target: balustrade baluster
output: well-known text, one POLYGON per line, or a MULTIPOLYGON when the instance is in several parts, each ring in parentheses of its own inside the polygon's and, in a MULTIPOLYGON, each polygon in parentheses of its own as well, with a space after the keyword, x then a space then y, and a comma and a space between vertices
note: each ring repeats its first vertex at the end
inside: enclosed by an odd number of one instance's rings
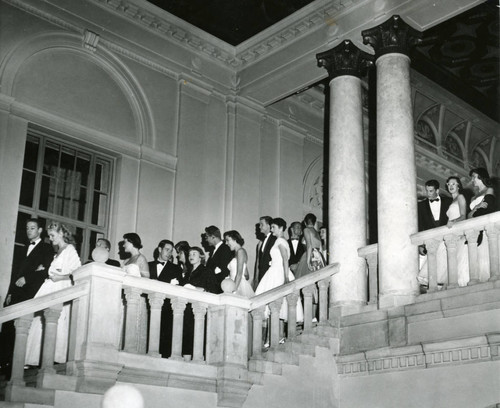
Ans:
POLYGON ((54 364, 54 358, 56 347, 57 330, 58 326, 58 320, 61 314, 63 304, 54 306, 44 310, 45 327, 44 332, 42 359, 41 367, 43 372, 48 373, 55 373, 54 364))
POLYGON ((161 314, 164 301, 166 297, 164 294, 156 293, 152 293, 148 295, 150 307, 150 321, 149 342, 148 355, 155 357, 160 357, 159 349, 161 326, 161 314))
POLYGON ((11 377, 9 384, 23 386, 25 385, 24 378, 24 369, 26 354, 27 339, 33 318, 33 313, 19 318, 14 321, 15 329, 15 341, 12 366, 11 377))
POLYGON ((494 225, 490 225, 486 227, 486 231, 488 238, 489 251, 490 265, 490 276, 489 281, 494 281, 500 279, 500 264, 499 245, 500 223, 494 225))
POLYGON ((427 253, 428 282, 428 291, 433 292, 437 291, 437 251, 441 242, 441 241, 435 239, 425 240, 425 245, 427 253))
POLYGON ((299 297, 299 293, 292 293, 286 296, 288 307, 288 314, 287 319, 288 317, 287 328, 287 338, 293 338, 296 336, 297 314, 297 304, 299 297))
POLYGON ((448 281, 447 288, 454 288, 458 287, 458 273, 457 250, 458 236, 451 234, 444 236, 444 238, 447 251, 448 269, 448 281))
POLYGON ((322 280, 318 282, 319 292, 319 322, 325 323, 328 319, 328 290, 330 283, 331 278, 327 278, 322 280))
POLYGON ((184 313, 186 306, 188 302, 186 299, 179 298, 171 299, 171 305, 173 312, 173 318, 172 351, 170 359, 177 360, 182 360, 182 349, 183 327, 183 323, 184 313))
POLYGON ((309 333, 312 329, 312 301, 313 293, 316 291, 315 284, 302 288, 302 292, 304 300, 304 333, 309 333))
POLYGON ((369 300, 368 304, 378 304, 378 253, 376 252, 372 253, 366 255, 366 259, 368 266, 369 290, 369 300))
POLYGON ((141 295, 141 290, 133 287, 129 287, 124 289, 127 304, 126 311, 125 343, 124 351, 134 353, 138 351, 139 338, 138 334, 138 327, 137 322, 139 310, 139 306, 141 295))
POLYGON ((270 346, 273 347, 277 346, 279 343, 279 338, 280 334, 279 332, 280 316, 280 312, 283 302, 283 298, 277 300, 270 303, 269 306, 271 314, 270 321, 271 321, 269 331, 270 329, 270 346))
POLYGON ((253 348, 252 358, 258 358, 262 356, 262 348, 263 342, 262 333, 263 321, 265 313, 265 307, 261 307, 251 311, 253 322, 253 348))
POLYGON ((477 242, 479 234, 479 231, 475 230, 467 230, 465 233, 467 241, 468 251, 468 256, 469 282, 466 284, 469 286, 479 283, 479 268, 477 246, 477 242))
POLYGON ((204 361, 204 356, 203 352, 204 348, 205 318, 208 305, 204 303, 198 302, 193 302, 192 307, 193 312, 194 316, 194 333, 193 356, 193 361, 201 362, 204 361))

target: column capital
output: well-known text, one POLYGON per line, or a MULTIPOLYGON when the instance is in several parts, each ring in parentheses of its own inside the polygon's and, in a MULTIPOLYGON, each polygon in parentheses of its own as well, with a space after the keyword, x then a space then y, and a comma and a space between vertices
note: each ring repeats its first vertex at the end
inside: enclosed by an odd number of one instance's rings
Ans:
POLYGON ((337 46, 327 51, 317 54, 316 57, 318 66, 327 69, 330 79, 346 75, 354 76, 359 78, 365 75, 367 67, 373 64, 373 56, 359 49, 349 40, 344 40, 337 46))
POLYGON ((363 43, 371 46, 375 51, 375 60, 381 56, 390 53, 400 53, 408 56, 411 47, 421 42, 421 33, 414 29, 402 20, 399 15, 394 15, 383 23, 375 27, 362 31, 363 43))

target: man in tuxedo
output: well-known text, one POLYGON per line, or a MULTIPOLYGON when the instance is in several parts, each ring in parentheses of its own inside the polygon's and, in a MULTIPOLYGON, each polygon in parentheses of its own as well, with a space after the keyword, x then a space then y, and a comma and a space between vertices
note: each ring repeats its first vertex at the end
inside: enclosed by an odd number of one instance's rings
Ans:
MULTIPOLYGON (((172 262, 172 258, 174 247, 173 242, 164 238, 159 243, 155 251, 155 261, 148 262, 150 273, 150 279, 152 279, 173 284, 178 284, 182 279, 182 268, 172 262)), ((163 358, 167 358, 171 355, 172 341, 172 335, 173 313, 171 308, 170 299, 165 298, 161 314, 160 339, 159 351, 163 358)))
POLYGON ((270 251, 274 244, 276 240, 275 236, 271 234, 271 229, 272 217, 268 216, 262 216, 259 220, 259 226, 261 232, 265 237, 259 249, 258 253, 257 262, 257 266, 256 270, 258 273, 254 282, 255 289, 258 285, 258 284, 265 274, 269 268, 271 259, 270 251))
MULTIPOLYGON (((418 225, 419 231, 422 231, 442 226, 447 225, 448 219, 446 213, 452 201, 450 197, 440 196, 439 191, 440 186, 438 180, 428 180, 425 184, 426 194, 427 198, 418 203, 418 225)), ((447 260, 444 242, 439 245, 437 252, 437 259, 438 263, 437 268, 438 280, 438 284, 444 284, 447 279, 447 260)), ((419 246, 419 271, 418 278, 419 282, 424 288, 420 288, 425 292, 425 287, 428 283, 428 276, 427 261, 425 245, 419 246)))
POLYGON ((41 235, 43 230, 39 220, 35 219, 29 219, 26 224, 26 234, 29 241, 25 256, 23 258, 15 269, 7 297, 5 303, 6 306, 15 304, 33 298, 48 275, 48 270, 54 256, 54 251, 51 245, 42 241, 41 235))
POLYGON ((287 241, 290 249, 290 254, 289 265, 291 272, 295 273, 299 262, 305 250, 304 246, 301 242, 302 232, 302 226, 299 221, 295 221, 290 225, 289 232, 290 237, 287 241))
POLYGON ((206 263, 206 267, 214 273, 217 284, 216 283, 215 293, 222 293, 221 285, 222 281, 229 275, 228 263, 232 260, 234 254, 226 244, 222 240, 222 236, 220 230, 215 226, 210 226, 205 229, 205 238, 208 245, 212 248, 209 253, 209 257, 206 263))

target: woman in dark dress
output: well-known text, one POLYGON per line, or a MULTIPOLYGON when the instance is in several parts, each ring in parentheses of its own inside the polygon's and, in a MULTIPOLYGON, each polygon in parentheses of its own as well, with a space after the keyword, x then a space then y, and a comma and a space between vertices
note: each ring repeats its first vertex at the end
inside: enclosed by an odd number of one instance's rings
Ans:
MULTIPOLYGON (((191 270, 187 278, 183 283, 184 287, 196 290, 217 293, 216 289, 217 283, 214 272, 204 266, 204 253, 202 249, 198 247, 192 247, 189 251, 188 261, 191 266, 191 270)), ((193 351, 194 327, 194 317, 191 304, 188 304, 184 313, 183 340, 182 355, 183 353, 185 359, 191 359, 193 351)))

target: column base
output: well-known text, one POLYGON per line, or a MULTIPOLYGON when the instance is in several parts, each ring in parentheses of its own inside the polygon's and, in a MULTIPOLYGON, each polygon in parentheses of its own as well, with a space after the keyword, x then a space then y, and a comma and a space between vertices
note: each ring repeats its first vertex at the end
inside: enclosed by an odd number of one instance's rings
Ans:
POLYGON ((492 282, 495 281, 500 280, 500 276, 495 275, 491 277, 490 277, 488 281, 492 282))
POLYGON ((390 308, 415 303, 416 297, 416 293, 408 294, 396 294, 392 293, 390 294, 381 294, 379 298, 379 308, 382 309, 390 308))
POLYGON ((342 301, 338 301, 332 302, 329 306, 329 315, 332 316, 335 312, 333 311, 337 308, 340 308, 340 312, 341 316, 352 315, 361 312, 362 310, 367 304, 365 301, 351 301, 346 300, 342 301))
POLYGON ((475 280, 470 280, 467 284, 467 286, 472 286, 480 283, 481 282, 477 279, 473 279, 475 280))

